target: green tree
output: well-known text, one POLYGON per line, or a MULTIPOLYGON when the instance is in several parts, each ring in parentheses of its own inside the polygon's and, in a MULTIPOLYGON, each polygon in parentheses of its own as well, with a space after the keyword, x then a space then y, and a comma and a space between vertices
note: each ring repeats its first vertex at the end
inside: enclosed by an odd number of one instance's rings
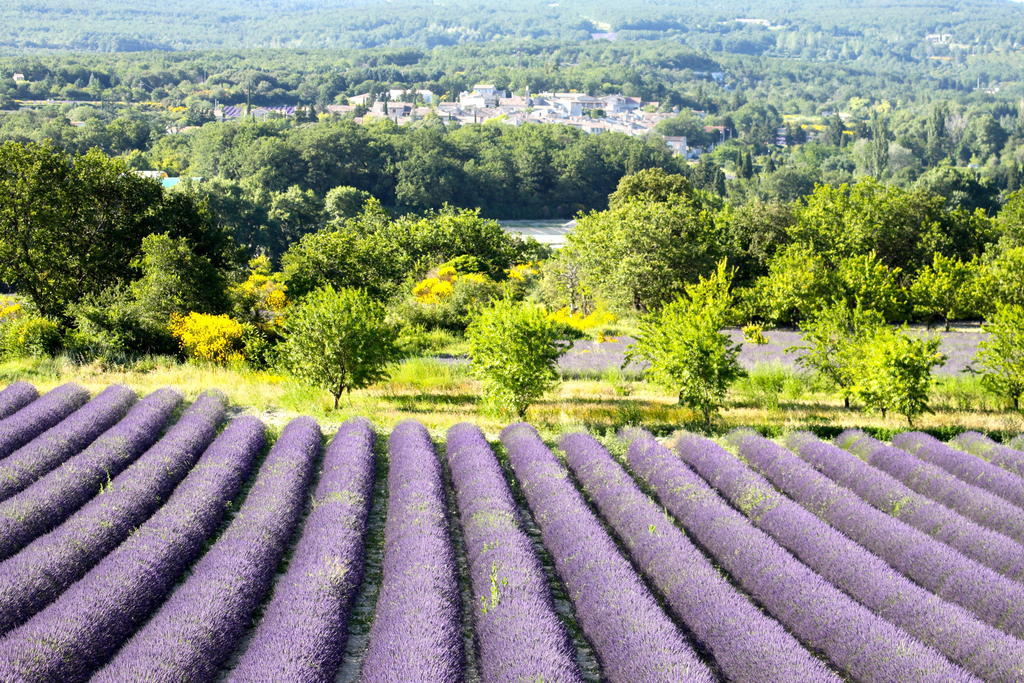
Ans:
POLYGON ((776 324, 793 324, 805 318, 824 305, 836 295, 837 285, 834 270, 830 268, 823 257, 808 246, 800 244, 790 244, 777 252, 768 263, 768 274, 757 279, 751 289, 743 291, 750 317, 763 319, 776 324))
POLYGON ((979 343, 979 348, 975 359, 978 371, 982 373, 982 383, 990 391, 1011 401, 1015 410, 1020 410, 1020 398, 1024 393, 1024 307, 1017 305, 1004 305, 998 307, 995 313, 981 328, 989 335, 979 343))
POLYGON ((720 332, 727 320, 732 301, 730 289, 733 275, 723 259, 708 277, 686 287, 686 294, 644 318, 640 323, 637 340, 628 352, 627 359, 647 361, 649 365, 644 375, 655 383, 675 391, 681 404, 700 411, 706 424, 722 405, 729 386, 744 373, 738 361, 740 345, 733 345, 728 337, 720 332))
POLYGON ((859 355, 865 340, 873 337, 885 324, 884 317, 878 312, 864 307, 858 302, 851 307, 846 302, 840 301, 824 307, 800 324, 800 328, 803 338, 803 344, 788 348, 788 352, 801 352, 796 361, 799 365, 814 370, 837 386, 843 396, 845 405, 848 409, 857 377, 856 370, 859 355))
POLYGON ((334 398, 336 410, 341 394, 373 384, 389 376, 388 366, 400 359, 401 353, 397 344, 398 332, 387 320, 384 307, 359 290, 347 288, 337 290, 328 286, 312 292, 291 309, 285 323, 286 333, 281 350, 282 363, 288 371, 311 384, 328 390, 334 398))
POLYGON ((123 163, 94 150, 77 157, 47 145, 6 143, 0 145, 0 252, 0 279, 29 298, 43 315, 68 321, 67 307, 89 294, 98 294, 109 287, 130 280, 135 274, 132 264, 138 255, 143 238, 157 231, 191 239, 195 251, 221 266, 227 258, 227 242, 213 229, 207 211, 185 192, 165 195, 159 184, 130 172, 123 163))
POLYGON ((635 197, 615 202, 611 209, 581 216, 574 231, 569 235, 566 248, 567 256, 580 264, 582 284, 618 307, 652 310, 683 291, 684 286, 710 271, 723 252, 720 226, 716 225, 714 201, 701 191, 689 191, 684 194, 670 194, 658 202, 635 197))
POLYGON ((978 310, 976 288, 979 271, 978 261, 974 260, 966 262, 937 253, 933 257, 932 263, 919 271, 910 289, 910 294, 915 313, 927 319, 929 323, 936 318, 942 319, 948 332, 951 320, 973 316, 978 310))
POLYGON ((332 189, 326 194, 324 204, 325 211, 331 220, 338 221, 357 216, 361 213, 367 200, 371 197, 369 193, 350 186, 339 186, 332 189))
POLYGON ((904 331, 883 326, 859 345, 859 358, 854 367, 857 379, 853 387, 854 394, 870 409, 878 410, 884 416, 891 411, 905 416, 911 428, 916 416, 928 411, 928 402, 930 391, 934 382, 933 369, 945 363, 945 357, 939 351, 940 339, 936 337, 930 338, 913 338, 904 331))
POLYGON ((188 240, 164 234, 146 236, 143 240, 141 248, 142 253, 136 264, 142 276, 131 284, 130 288, 143 324, 155 326, 166 326, 172 314, 186 314, 190 312, 210 313, 214 314, 223 312, 227 306, 226 283, 222 273, 212 266, 209 260, 195 252, 188 240))
POLYGON ((890 322, 906 320, 905 295, 900 280, 901 268, 889 268, 879 260, 873 252, 841 258, 835 270, 837 293, 846 300, 848 306, 854 306, 858 301, 865 307, 878 311, 890 322))
POLYGON ((471 362, 474 371, 484 384, 484 397, 494 405, 514 411, 520 418, 524 417, 528 407, 554 386, 557 380, 557 360, 565 350, 559 343, 560 326, 550 320, 543 308, 527 303, 519 303, 506 299, 501 299, 480 310, 471 321, 466 331, 471 362))

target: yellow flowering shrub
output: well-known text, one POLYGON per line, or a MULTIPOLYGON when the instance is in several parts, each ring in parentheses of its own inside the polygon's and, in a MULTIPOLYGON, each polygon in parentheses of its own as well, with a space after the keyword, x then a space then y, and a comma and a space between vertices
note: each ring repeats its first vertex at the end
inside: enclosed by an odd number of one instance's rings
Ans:
POLYGON ((284 314, 289 302, 286 292, 287 288, 280 273, 272 272, 269 259, 265 256, 259 256, 252 259, 249 263, 250 272, 246 280, 231 286, 230 293, 236 312, 265 330, 272 331, 278 330, 283 326, 284 314))
POLYGON ((539 266, 539 262, 530 262, 528 263, 518 264, 507 270, 506 273, 510 280, 524 282, 539 274, 540 270, 539 266))
MULTIPOLYGON (((568 306, 549 314, 549 320, 565 325, 585 334, 590 334, 600 328, 613 323, 617 320, 616 316, 610 312, 601 308, 596 309, 590 313, 585 315, 580 312, 571 312, 568 306)), ((602 340, 607 340, 602 334, 602 340)))
POLYGON ((192 312, 184 316, 178 315, 172 316, 169 329, 189 358, 221 364, 243 360, 242 352, 244 329, 242 324, 226 315, 212 315, 192 312))
POLYGON ((0 323, 3 323, 19 316, 23 311, 23 306, 17 299, 7 296, 0 296, 0 323))
POLYGON ((414 285, 412 292, 413 297, 419 304, 434 305, 442 303, 449 299, 453 293, 457 282, 465 283, 484 284, 490 280, 486 276, 478 273, 459 274, 453 266, 443 265, 436 270, 436 275, 428 277, 414 285))

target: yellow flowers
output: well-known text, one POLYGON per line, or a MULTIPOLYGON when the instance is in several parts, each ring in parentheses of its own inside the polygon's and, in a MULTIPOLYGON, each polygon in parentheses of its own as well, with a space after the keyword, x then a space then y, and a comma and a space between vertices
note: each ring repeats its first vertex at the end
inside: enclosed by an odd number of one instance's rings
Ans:
POLYGON ((171 333, 179 342, 189 358, 221 364, 225 364, 243 360, 243 355, 241 350, 244 331, 242 324, 226 315, 212 315, 192 312, 185 316, 177 315, 173 316, 170 322, 171 333))
POLYGON ((0 323, 10 320, 17 317, 23 312, 23 308, 22 304, 12 297, 1 296, 0 299, 0 323))
POLYGON ((454 291, 456 282, 483 284, 489 280, 486 276, 478 273, 459 274, 453 266, 443 265, 438 268, 435 276, 426 278, 415 285, 412 290, 413 297, 419 304, 434 305, 442 303, 448 299, 454 291))
POLYGON ((249 262, 250 272, 247 279, 231 286, 231 294, 236 310, 244 319, 251 321, 266 331, 274 331, 282 327, 285 311, 289 302, 281 273, 272 273, 269 259, 265 256, 258 256, 249 262))
MULTIPOLYGON (((549 320, 569 326, 583 333, 590 333, 596 329, 616 322, 616 316, 609 311, 599 308, 586 315, 579 312, 571 313, 568 306, 549 314, 549 320)), ((610 339, 601 334, 601 340, 606 341, 610 339)))
POLYGON ((539 262, 530 262, 516 265, 506 271, 507 275, 510 279, 515 281, 524 282, 535 275, 539 274, 539 262))

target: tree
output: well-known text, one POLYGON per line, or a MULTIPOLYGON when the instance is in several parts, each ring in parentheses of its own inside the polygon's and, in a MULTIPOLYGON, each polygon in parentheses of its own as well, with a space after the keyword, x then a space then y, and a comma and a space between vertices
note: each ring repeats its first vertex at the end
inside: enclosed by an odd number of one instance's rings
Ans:
POLYGON ((760 318, 776 324, 791 324, 805 318, 826 303, 836 290, 835 274, 829 267, 824 258, 807 245, 791 244, 778 250, 768 263, 768 274, 757 279, 752 288, 744 291, 750 310, 751 317, 760 318))
POLYGON ((471 362, 474 371, 483 383, 485 398, 497 406, 510 409, 523 419, 528 407, 555 385, 557 378, 557 360, 565 350, 559 343, 560 326, 551 320, 544 309, 528 303, 519 303, 506 299, 502 299, 480 310, 471 321, 466 331, 471 362))
POLYGON ((583 285, 619 307, 651 311, 683 291, 684 286, 710 271, 723 252, 720 227, 716 225, 714 201, 701 191, 690 191, 685 194, 670 194, 657 201, 641 198, 645 196, 661 196, 659 190, 651 195, 643 195, 615 202, 613 208, 602 212, 593 212, 579 218, 576 229, 568 236, 566 254, 580 264, 583 285))
POLYGON ((885 325, 884 317, 878 312, 864 307, 858 302, 851 307, 845 302, 835 302, 819 310, 800 325, 804 343, 787 349, 788 352, 802 352, 797 359, 797 364, 815 370, 838 387, 844 398, 844 405, 848 408, 857 376, 855 370, 860 350, 865 340, 871 337, 885 325))
POLYGON ((853 367, 857 378, 852 390, 869 408, 878 410, 884 416, 890 411, 904 415, 912 428, 915 417, 927 411, 929 395, 934 379, 932 369, 945 363, 945 357, 939 351, 940 339, 936 337, 930 338, 912 338, 905 331, 884 327, 878 329, 860 344, 858 350, 858 360, 853 367))
POLYGON ((974 260, 966 262, 935 253, 931 264, 920 270, 911 287, 910 292, 916 314, 925 317, 929 322, 937 317, 942 319, 948 332, 951 320, 973 315, 977 310, 976 282, 979 272, 978 262, 974 260))
POLYGON ((207 211, 186 193, 164 193, 159 184, 130 172, 121 161, 108 158, 95 149, 77 157, 60 151, 50 145, 7 143, 0 145, 0 259, 0 279, 31 299, 42 314, 68 321, 67 307, 89 294, 98 294, 111 286, 128 282, 135 274, 132 264, 139 253, 143 238, 158 231, 190 239, 195 250, 219 267, 226 262, 228 242, 213 228, 207 211))
POLYGON ((336 410, 341 394, 373 384, 389 376, 388 365, 400 359, 401 353, 397 344, 398 332, 387 320, 385 308, 360 290, 348 288, 337 290, 329 286, 313 291, 292 308, 285 323, 286 333, 282 349, 282 363, 292 374, 314 385, 328 390, 334 398, 336 410))
POLYGON ((728 337, 719 331, 726 323, 732 300, 730 289, 733 275, 723 259, 710 276, 686 287, 686 293, 641 321, 636 341, 627 354, 628 360, 641 360, 650 363, 644 375, 658 384, 677 392, 679 403, 701 412, 706 423, 710 423, 712 416, 722 405, 729 386, 744 373, 738 361, 740 345, 733 345, 728 337))
POLYGON ((338 221, 357 216, 361 213, 366 202, 371 196, 368 192, 349 186, 339 186, 332 189, 326 194, 324 204, 325 211, 331 220, 338 221))
POLYGON ((145 236, 141 248, 142 254, 136 263, 143 275, 130 286, 140 317, 144 324, 165 327, 173 314, 185 314, 192 312, 220 314, 227 306, 225 277, 205 257, 196 254, 189 241, 183 238, 174 238, 166 234, 145 236))
POLYGON ((1020 410, 1020 398, 1024 393, 1024 307, 1017 305, 1003 305, 998 307, 994 315, 981 328, 989 336, 981 341, 975 360, 982 375, 982 383, 990 391, 1011 401, 1015 410, 1020 410))

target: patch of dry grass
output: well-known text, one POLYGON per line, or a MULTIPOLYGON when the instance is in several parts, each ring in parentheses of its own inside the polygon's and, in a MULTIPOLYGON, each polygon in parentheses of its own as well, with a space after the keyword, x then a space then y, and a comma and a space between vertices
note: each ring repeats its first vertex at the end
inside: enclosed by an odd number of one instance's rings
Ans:
MULTIPOLYGON (((468 374, 468 367, 415 357, 397 367, 390 380, 343 398, 339 410, 333 410, 330 395, 279 374, 244 369, 178 363, 170 359, 153 359, 133 369, 111 369, 93 365, 77 365, 63 359, 23 360, 0 363, 0 385, 22 378, 45 390, 71 380, 94 392, 114 383, 124 384, 143 394, 165 386, 174 387, 190 400, 206 389, 216 388, 225 392, 239 411, 255 414, 276 427, 299 415, 309 415, 319 420, 328 434, 347 418, 358 415, 367 416, 384 431, 404 419, 417 419, 436 434, 462 421, 474 422, 493 438, 511 418, 482 412, 479 383, 468 374)), ((627 425, 642 425, 663 436, 682 428, 706 432, 695 412, 677 405, 670 394, 646 383, 612 379, 569 379, 528 411, 527 419, 549 438, 574 429, 587 429, 605 435, 627 425)), ((843 408, 841 399, 809 384, 805 391, 793 391, 767 402, 737 389, 710 432, 718 435, 737 427, 752 427, 771 434, 805 428, 827 433, 853 427, 892 432, 908 428, 900 416, 886 417, 843 408)), ((935 412, 919 417, 914 427, 945 432, 973 429, 1006 435, 1024 432, 1022 415, 1001 409, 997 401, 986 398, 968 383, 939 385, 934 402, 935 412)))

